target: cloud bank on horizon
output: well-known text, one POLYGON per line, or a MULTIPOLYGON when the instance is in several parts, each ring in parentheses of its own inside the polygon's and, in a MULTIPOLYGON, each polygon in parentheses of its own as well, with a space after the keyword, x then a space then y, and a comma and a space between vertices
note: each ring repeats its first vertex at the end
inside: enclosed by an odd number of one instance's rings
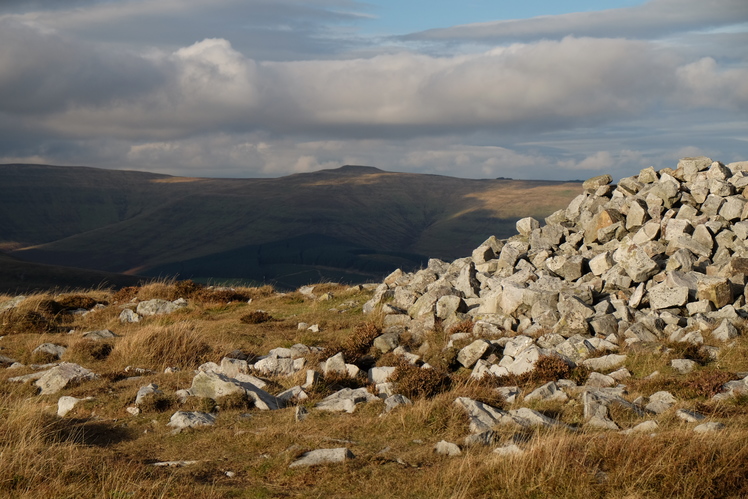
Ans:
POLYGON ((12 0, 0 4, 0 163, 29 162, 146 170, 180 175, 230 177, 276 176, 352 164, 366 164, 388 170, 476 177, 575 179, 607 172, 619 177, 634 174, 641 168, 673 166, 678 157, 705 154, 725 162, 748 159, 748 4, 743 0, 656 0, 606 10, 575 12, 443 27, 408 33, 382 33, 381 18, 376 33, 366 27, 377 15, 371 5, 352 0, 12 0))

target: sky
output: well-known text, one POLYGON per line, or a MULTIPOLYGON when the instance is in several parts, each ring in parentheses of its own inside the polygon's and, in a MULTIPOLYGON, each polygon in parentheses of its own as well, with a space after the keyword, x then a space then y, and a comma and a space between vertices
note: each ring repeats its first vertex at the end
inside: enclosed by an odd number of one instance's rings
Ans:
POLYGON ((470 178, 583 179, 608 172, 618 179, 648 167, 674 167, 680 157, 704 155, 726 163, 748 159, 748 0, 512 0, 156 0, 0 0, 0 163, 36 163, 150 171, 174 175, 209 177, 274 177, 353 164, 374 166, 389 171, 438 174, 470 178))

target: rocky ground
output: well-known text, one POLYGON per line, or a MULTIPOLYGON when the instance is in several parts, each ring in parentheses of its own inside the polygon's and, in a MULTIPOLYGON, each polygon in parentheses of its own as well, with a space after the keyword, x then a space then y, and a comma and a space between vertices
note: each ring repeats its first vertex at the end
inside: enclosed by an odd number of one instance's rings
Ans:
POLYGON ((748 236, 748 162, 725 165, 707 158, 685 158, 673 169, 646 169, 613 185, 609 175, 590 179, 569 206, 540 221, 528 217, 517 222, 517 235, 503 241, 490 236, 471 256, 450 262, 434 260, 416 273, 393 272, 382 284, 349 288, 332 284, 308 286, 286 295, 269 289, 204 288, 190 283, 156 283, 137 289, 0 298, 3 431, 0 450, 11 459, 0 475, 0 490, 19 496, 76 494, 205 496, 536 497, 738 497, 748 494, 748 344, 745 334, 748 236), (73 473, 65 461, 95 463, 99 457, 107 466, 91 465, 94 471, 73 473), (34 451, 50 458, 28 468, 34 451))

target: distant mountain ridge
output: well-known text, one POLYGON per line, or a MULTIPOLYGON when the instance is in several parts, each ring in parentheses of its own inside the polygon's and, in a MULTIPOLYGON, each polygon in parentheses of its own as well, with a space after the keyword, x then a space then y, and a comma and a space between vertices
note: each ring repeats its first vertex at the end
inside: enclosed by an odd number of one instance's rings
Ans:
POLYGON ((513 232, 516 219, 529 215, 543 217, 564 206, 582 189, 579 183, 507 180, 480 180, 431 175, 388 172, 371 166, 352 165, 277 178, 247 179, 224 179, 180 177, 145 172, 76 167, 14 164, 0 166, 0 250, 25 261, 111 272, 155 276, 179 274, 183 278, 270 282, 285 288, 322 280, 358 282, 375 279, 397 267, 419 267, 428 257, 456 258, 492 235, 501 236, 513 232))

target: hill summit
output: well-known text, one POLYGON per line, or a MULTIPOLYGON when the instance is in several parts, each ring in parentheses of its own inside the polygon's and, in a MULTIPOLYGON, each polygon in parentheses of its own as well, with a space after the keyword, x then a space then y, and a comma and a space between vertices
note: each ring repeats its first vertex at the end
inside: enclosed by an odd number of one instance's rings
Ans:
POLYGON ((565 205, 579 190, 579 184, 560 182, 478 180, 429 175, 388 172, 372 167, 349 165, 334 169, 264 179, 219 179, 169 176, 138 172, 36 165, 0 165, 0 250, 28 262, 155 277, 172 276, 206 282, 268 283, 286 289, 324 280, 353 283, 378 281, 397 267, 409 270, 423 266, 429 257, 454 258, 478 244, 488 234, 509 235, 517 219, 525 215, 544 216, 565 205))

